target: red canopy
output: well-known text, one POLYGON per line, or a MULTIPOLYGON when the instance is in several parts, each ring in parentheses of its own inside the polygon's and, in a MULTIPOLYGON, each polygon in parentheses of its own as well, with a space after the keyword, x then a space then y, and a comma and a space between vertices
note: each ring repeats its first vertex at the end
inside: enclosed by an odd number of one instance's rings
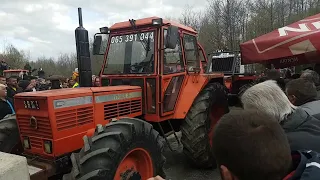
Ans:
POLYGON ((267 64, 274 64, 275 67, 282 67, 293 66, 301 64, 306 64, 318 62, 320 63, 320 14, 318 14, 299 21, 292 24, 275 30, 269 33, 241 44, 240 46, 242 59, 242 64, 260 63, 267 64))

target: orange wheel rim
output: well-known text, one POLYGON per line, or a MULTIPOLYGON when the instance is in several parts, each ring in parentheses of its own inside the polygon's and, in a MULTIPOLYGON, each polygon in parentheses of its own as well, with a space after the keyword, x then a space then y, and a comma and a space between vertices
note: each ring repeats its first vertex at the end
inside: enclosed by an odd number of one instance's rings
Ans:
POLYGON ((133 180, 140 179, 145 180, 151 177, 154 175, 152 159, 147 151, 141 148, 137 148, 132 150, 128 153, 126 155, 120 163, 115 174, 114 180, 133 180))

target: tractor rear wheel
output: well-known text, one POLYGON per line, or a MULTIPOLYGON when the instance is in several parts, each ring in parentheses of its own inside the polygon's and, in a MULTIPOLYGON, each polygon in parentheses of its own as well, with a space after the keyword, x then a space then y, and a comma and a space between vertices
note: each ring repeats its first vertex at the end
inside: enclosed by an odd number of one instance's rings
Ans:
POLYGON ((15 115, 9 115, 0 120, 0 151, 3 152, 17 154, 20 150, 21 144, 20 137, 15 115))
POLYGON ((212 167, 216 168, 215 160, 213 156, 212 149, 212 139, 214 127, 218 121, 224 114, 229 112, 227 95, 226 88, 222 85, 218 83, 210 83, 200 92, 194 101, 186 116, 185 120, 181 126, 181 130, 182 134, 181 141, 183 145, 183 150, 186 155, 195 165, 199 167, 206 168, 212 167))
POLYGON ((163 169, 165 158, 162 153, 164 147, 163 140, 159 133, 153 129, 152 125, 142 120, 131 118, 124 118, 110 123, 104 127, 102 125, 98 125, 92 138, 90 137, 84 136, 84 146, 79 153, 75 153, 71 155, 71 160, 73 165, 71 173, 64 176, 64 179, 89 180, 123 180, 121 179, 129 180, 142 179, 144 180, 157 175, 165 176, 163 169))

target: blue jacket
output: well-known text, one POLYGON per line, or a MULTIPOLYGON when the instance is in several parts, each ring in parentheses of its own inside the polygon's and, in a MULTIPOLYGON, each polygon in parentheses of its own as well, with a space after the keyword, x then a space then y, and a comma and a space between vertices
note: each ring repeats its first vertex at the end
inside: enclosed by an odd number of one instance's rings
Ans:
POLYGON ((295 151, 292 153, 294 170, 286 177, 282 180, 320 180, 320 154, 314 151, 309 150, 311 151, 295 151))

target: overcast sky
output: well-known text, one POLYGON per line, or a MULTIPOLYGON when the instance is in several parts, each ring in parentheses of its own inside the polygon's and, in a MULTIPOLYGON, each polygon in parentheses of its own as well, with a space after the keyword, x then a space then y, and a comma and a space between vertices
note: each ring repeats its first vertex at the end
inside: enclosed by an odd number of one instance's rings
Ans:
POLYGON ((77 8, 82 6, 84 27, 88 30, 91 36, 103 26, 110 26, 114 23, 120 21, 125 21, 132 18, 137 19, 150 16, 171 17, 176 18, 187 5, 200 9, 205 7, 206 0, 50 0, 0 0, 0 52, 3 52, 5 44, 12 44, 18 48, 30 52, 31 57, 34 61, 38 57, 45 55, 46 56, 56 57, 61 53, 66 53, 75 52, 75 47, 74 30, 78 25, 77 8))

